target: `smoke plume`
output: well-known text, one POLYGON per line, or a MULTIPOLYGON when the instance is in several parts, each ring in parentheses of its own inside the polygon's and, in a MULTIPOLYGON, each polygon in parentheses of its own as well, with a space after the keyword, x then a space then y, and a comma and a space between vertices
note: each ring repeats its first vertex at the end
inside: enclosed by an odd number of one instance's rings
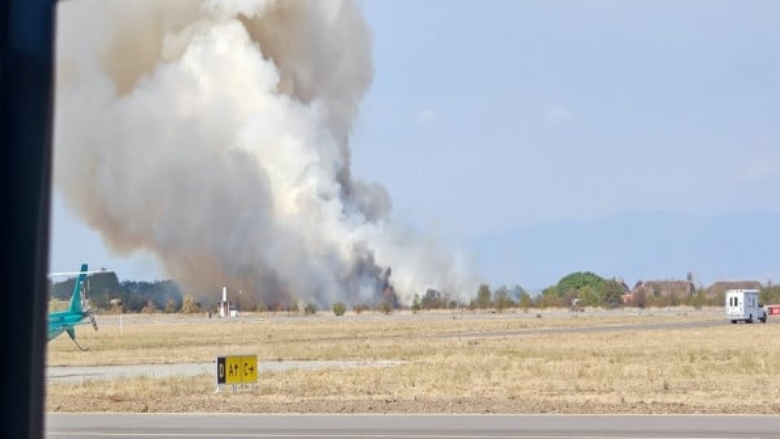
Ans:
POLYGON ((294 298, 326 306, 337 301, 370 303, 391 284, 402 304, 431 286, 463 299, 475 288, 464 276, 465 264, 453 253, 444 252, 434 240, 415 235, 390 223, 391 198, 381 185, 357 180, 350 173, 350 136, 361 101, 373 79, 371 35, 358 6, 352 1, 260 0, 85 0, 60 3, 58 14, 58 57, 55 144, 55 183, 68 207, 100 234, 114 252, 125 255, 143 249, 157 254, 167 274, 184 285, 185 292, 204 298, 217 297, 222 284, 270 305, 294 298))

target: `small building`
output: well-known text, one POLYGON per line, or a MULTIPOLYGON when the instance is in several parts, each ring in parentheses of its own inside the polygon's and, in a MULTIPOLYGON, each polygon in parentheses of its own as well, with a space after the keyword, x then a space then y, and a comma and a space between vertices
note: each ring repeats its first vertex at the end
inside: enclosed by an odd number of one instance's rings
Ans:
POLYGON ((714 283, 705 289, 706 298, 714 299, 724 295, 727 290, 756 290, 760 291, 762 287, 761 283, 757 281, 720 281, 714 283))
POLYGON ((237 317, 237 310, 235 306, 228 301, 227 294, 227 290, 225 286, 223 286, 222 295, 221 299, 218 305, 218 314, 220 318, 233 317, 237 317))
POLYGON ((666 297, 689 298, 695 295, 696 292, 694 284, 690 281, 666 280, 668 281, 651 281, 641 282, 636 285, 632 291, 631 296, 636 297, 640 294, 644 293, 644 297, 666 297))

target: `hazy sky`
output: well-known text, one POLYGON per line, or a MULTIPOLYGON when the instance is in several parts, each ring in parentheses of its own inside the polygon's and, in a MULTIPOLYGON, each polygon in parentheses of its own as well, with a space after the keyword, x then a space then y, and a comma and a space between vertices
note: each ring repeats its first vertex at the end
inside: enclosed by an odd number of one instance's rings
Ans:
MULTIPOLYGON (((518 233, 547 225, 662 212, 709 217, 756 212, 780 212, 780 31, 777 27, 780 3, 773 1, 457 1, 362 1, 373 34, 375 75, 353 137, 353 174, 383 184, 392 196, 394 217, 436 234, 473 252, 489 283, 508 282, 540 287, 556 282, 571 267, 558 265, 554 253, 543 251, 545 259, 534 262, 548 271, 520 266, 529 256, 516 256, 500 242, 518 233)), ((97 237, 66 212, 56 198, 52 227, 51 271, 74 271, 82 261, 116 270, 122 279, 152 279, 163 276, 150 256, 119 259, 108 254, 97 237)), ((652 272, 652 261, 640 261, 635 273, 602 273, 629 277, 685 275, 686 266, 676 273, 652 272)), ((648 242, 668 240, 668 229, 649 230, 648 242)), ((732 273, 737 276, 780 274, 760 271, 732 273)), ((547 242, 550 247, 566 246, 552 235, 547 242)), ((714 261, 698 261, 704 273, 714 261)), ((726 274, 712 271, 709 278, 726 274)))

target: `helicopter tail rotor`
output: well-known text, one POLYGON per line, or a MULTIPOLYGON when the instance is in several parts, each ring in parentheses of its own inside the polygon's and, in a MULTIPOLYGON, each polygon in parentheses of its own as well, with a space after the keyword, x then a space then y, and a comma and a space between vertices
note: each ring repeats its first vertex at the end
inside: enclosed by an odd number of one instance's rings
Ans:
POLYGON ((99 330, 98 329, 98 327, 94 313, 95 312, 89 311, 88 314, 90 321, 95 331, 99 330))
POLYGON ((95 331, 99 330, 98 329, 97 322, 94 313, 90 308, 89 303, 89 278, 87 278, 84 284, 82 297, 83 303, 83 310, 87 315, 95 331))

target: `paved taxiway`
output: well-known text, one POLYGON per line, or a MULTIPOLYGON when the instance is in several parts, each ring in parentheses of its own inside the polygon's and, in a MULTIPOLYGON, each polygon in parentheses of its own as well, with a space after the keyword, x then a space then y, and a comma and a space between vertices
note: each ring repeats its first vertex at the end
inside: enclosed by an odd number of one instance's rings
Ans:
POLYGON ((780 438, 780 416, 754 416, 598 415, 284 415, 174 414, 53 414, 46 415, 46 439, 110 438, 164 438, 168 439, 191 438, 284 438, 288 439, 361 438, 437 438, 632 438, 780 438))

